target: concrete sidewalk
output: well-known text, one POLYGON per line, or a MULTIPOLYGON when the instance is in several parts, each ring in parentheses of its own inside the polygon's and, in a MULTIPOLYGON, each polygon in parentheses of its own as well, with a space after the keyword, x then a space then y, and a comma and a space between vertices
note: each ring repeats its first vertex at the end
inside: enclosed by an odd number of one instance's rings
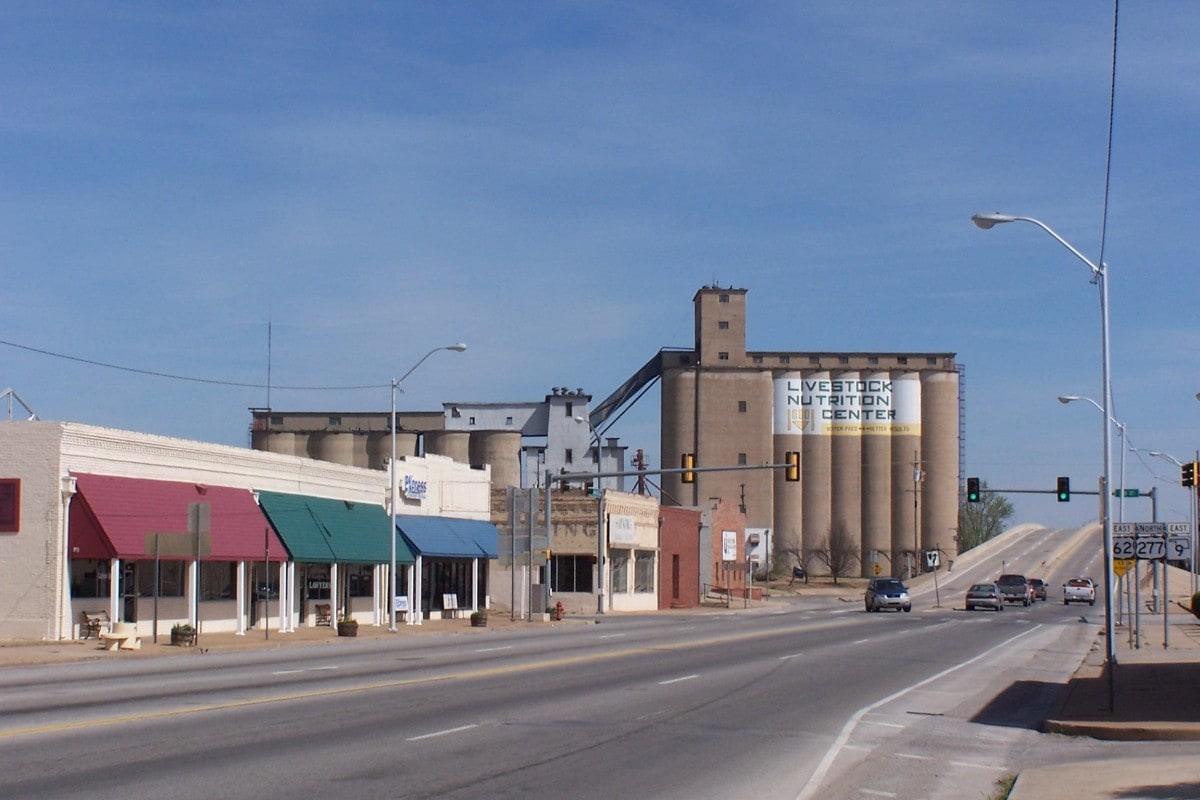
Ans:
MULTIPOLYGON (((1043 731, 1101 739, 1133 741, 1200 740, 1200 621, 1181 605, 1187 597, 1174 597, 1165 632, 1162 615, 1142 614, 1140 647, 1130 647, 1127 627, 1118 628, 1114 640, 1117 664, 1111 675, 1104 663, 1105 647, 1103 633, 1069 682, 1060 705, 1044 723, 1043 731)), ((1030 800, 1066 796, 1097 800, 1141 798, 1200 798, 1200 761, 1193 757, 1163 757, 1065 763, 1022 771, 1009 797, 1013 800, 1030 800)))
POLYGON ((527 627, 544 627, 591 622, 590 618, 570 617, 558 622, 512 620, 510 614, 491 612, 487 627, 473 628, 467 615, 460 619, 440 620, 426 620, 420 625, 399 624, 397 632, 391 632, 386 623, 378 626, 359 623, 357 637, 339 637, 335 627, 302 627, 294 632, 282 633, 272 629, 267 636, 261 628, 242 635, 231 633, 201 633, 195 646, 171 646, 169 632, 160 633, 156 644, 151 636, 142 636, 140 649, 112 651, 106 649, 103 642, 95 638, 70 641, 0 641, 0 667, 33 665, 96 660, 120 660, 162 657, 191 657, 212 653, 285 648, 299 645, 339 647, 349 645, 357 641, 389 638, 394 640, 433 635, 486 635, 489 631, 527 627))

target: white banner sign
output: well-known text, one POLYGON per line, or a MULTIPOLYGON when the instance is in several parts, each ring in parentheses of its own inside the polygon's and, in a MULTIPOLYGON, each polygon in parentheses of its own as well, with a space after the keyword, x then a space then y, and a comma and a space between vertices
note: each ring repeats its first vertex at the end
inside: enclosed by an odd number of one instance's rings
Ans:
POLYGON ((895 380, 873 374, 863 377, 848 377, 831 378, 828 373, 801 374, 791 373, 774 380, 774 433, 809 435, 920 435, 920 382, 916 379, 895 380))

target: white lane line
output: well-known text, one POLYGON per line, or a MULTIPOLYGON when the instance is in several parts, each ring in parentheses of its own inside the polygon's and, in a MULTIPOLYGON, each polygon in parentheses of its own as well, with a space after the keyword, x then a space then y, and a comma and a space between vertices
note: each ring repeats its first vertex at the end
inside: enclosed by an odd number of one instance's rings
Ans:
POLYGON ((697 674, 690 675, 668 680, 660 681, 658 685, 668 685, 698 678, 697 674))
POLYGON ((876 790, 861 788, 858 791, 863 794, 882 797, 896 797, 897 795, 892 792, 880 790, 876 790))
POLYGON ((614 634, 603 635, 597 638, 605 639, 622 638, 627 634, 622 633, 618 633, 614 634))
POLYGON ((868 637, 867 639, 862 639, 854 641, 850 644, 854 645, 863 644, 868 642, 871 641, 868 637))
POLYGON ((514 647, 512 644, 507 646, 501 646, 486 648, 477 649, 475 652, 479 653, 500 651, 513 649, 514 647))
POLYGON ((954 766, 974 768, 991 770, 996 768, 995 765, 970 762, 956 761, 947 762, 954 766))
POLYGON ((281 675, 298 674, 307 672, 324 671, 331 671, 339 668, 335 666, 328 666, 326 667, 318 667, 302 669, 281 670, 272 672, 271 675, 281 675))
POLYGON ((903 729, 907 726, 900 724, 870 720, 866 720, 864 724, 897 729, 903 729))
POLYGON ((1036 632, 1042 625, 1037 626, 1014 636, 964 662, 955 665, 861 708, 851 716, 795 800, 806 800, 814 796, 839 753, 849 739, 858 723, 866 714, 911 692, 934 682, 963 668, 974 664, 1009 646, 1014 642, 1036 632))
POLYGON ((472 729, 478 727, 478 724, 471 724, 421 735, 406 738, 405 741, 412 742, 443 736, 472 729))
POLYGON ((789 659, 802 657, 805 653, 796 653, 779 657, 779 660, 789 660, 789 659))
POLYGON ((932 757, 922 755, 906 753, 894 753, 895 757, 921 761, 932 760, 932 757))

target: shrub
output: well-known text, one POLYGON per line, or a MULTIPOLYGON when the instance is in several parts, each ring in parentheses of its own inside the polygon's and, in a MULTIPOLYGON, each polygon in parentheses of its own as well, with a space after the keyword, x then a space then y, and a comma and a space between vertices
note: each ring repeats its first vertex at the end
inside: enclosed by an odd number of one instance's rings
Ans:
POLYGON ((1195 616, 1200 617, 1200 591, 1198 591, 1192 595, 1190 605, 1191 611, 1195 616))

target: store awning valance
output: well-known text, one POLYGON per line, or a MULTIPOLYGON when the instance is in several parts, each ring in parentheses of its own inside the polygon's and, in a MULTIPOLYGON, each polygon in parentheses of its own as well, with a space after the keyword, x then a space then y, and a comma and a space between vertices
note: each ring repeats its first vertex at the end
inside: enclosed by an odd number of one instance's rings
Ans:
POLYGON ((200 557, 200 561, 261 561, 265 556, 271 561, 286 561, 289 554, 271 528, 249 490, 192 483, 74 473, 77 492, 70 505, 70 553, 75 558, 142 560, 154 558, 156 534, 165 559, 192 560, 179 552, 189 532, 189 508, 196 503, 206 505, 209 529, 200 557))
POLYGON ((396 524, 416 555, 438 557, 497 558, 497 529, 491 522, 431 516, 396 515, 396 524))
POLYGON ((309 496, 259 491, 259 503, 295 561, 302 563, 391 563, 391 543, 388 537, 389 528, 396 538, 396 563, 411 564, 416 562, 406 543, 397 534, 382 506, 309 496))

